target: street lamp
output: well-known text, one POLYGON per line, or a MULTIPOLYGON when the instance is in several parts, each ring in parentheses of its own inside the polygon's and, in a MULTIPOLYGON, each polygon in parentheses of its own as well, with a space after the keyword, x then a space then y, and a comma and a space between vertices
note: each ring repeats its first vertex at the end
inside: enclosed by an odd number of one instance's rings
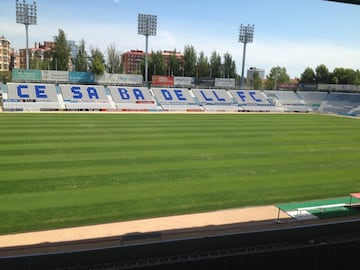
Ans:
POLYGON ((254 30, 255 26, 254 25, 250 25, 244 26, 246 25, 241 24, 239 34, 239 42, 244 44, 243 47, 243 53, 242 68, 241 83, 240 87, 243 88, 244 84, 244 71, 245 65, 246 47, 247 43, 252 43, 253 41, 254 30))
POLYGON ((148 40, 149 36, 156 36, 157 22, 157 17, 156 15, 142 14, 138 14, 138 34, 140 35, 144 35, 146 39, 146 43, 145 48, 146 46, 145 57, 145 82, 148 87, 148 40))
POLYGON ((29 69, 29 61, 28 30, 28 26, 31 25, 36 25, 37 23, 37 11, 36 4, 35 0, 32 4, 26 4, 25 0, 21 3, 17 0, 16 1, 16 23, 20 23, 25 25, 26 35, 26 69, 29 69))

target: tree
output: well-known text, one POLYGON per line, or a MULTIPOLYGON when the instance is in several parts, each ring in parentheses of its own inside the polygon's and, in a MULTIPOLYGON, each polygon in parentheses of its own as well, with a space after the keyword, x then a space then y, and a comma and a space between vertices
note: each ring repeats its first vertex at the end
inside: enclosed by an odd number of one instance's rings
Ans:
POLYGON ((91 72, 92 72, 97 75, 101 75, 104 74, 105 70, 105 62, 103 53, 97 48, 91 48, 91 66, 90 68, 91 72))
POLYGON ((331 74, 331 83, 340 84, 356 84, 358 78, 357 77, 357 73, 355 70, 342 68, 335 68, 331 74))
POLYGON ((87 72, 88 70, 88 55, 85 49, 85 41, 82 39, 80 42, 79 48, 78 49, 78 53, 74 63, 75 69, 75 71, 83 72, 87 72))
POLYGON ((166 71, 167 71, 162 51, 158 51, 156 52, 152 52, 150 57, 149 58, 149 74, 152 75, 166 75, 166 71))
POLYGON ((201 51, 199 55, 199 57, 197 61, 197 77, 202 78, 209 77, 209 64, 208 59, 203 51, 201 51))
POLYGON ((174 50, 174 54, 170 55, 169 59, 168 60, 168 67, 170 71, 171 75, 176 76, 180 76, 180 66, 179 59, 175 56, 176 50, 174 50))
POLYGON ((69 70, 70 51, 70 47, 68 45, 64 31, 60 29, 59 28, 58 35, 54 37, 55 45, 52 55, 51 68, 57 70, 61 70, 65 71, 69 70))
POLYGON ((279 83, 285 83, 290 81, 290 76, 288 75, 285 67, 281 67, 277 66, 278 67, 273 67, 270 72, 267 76, 267 79, 265 87, 269 90, 277 89, 278 82, 279 83))
POLYGON ((191 77, 195 77, 196 75, 196 68, 197 56, 195 48, 193 46, 187 45, 184 49, 184 72, 185 76, 191 77))
POLYGON ((325 84, 330 83, 330 73, 327 67, 323 64, 317 66, 315 70, 315 75, 316 81, 317 83, 321 83, 325 84))
POLYGON ((356 70, 356 79, 355 83, 356 85, 360 85, 360 70, 356 70))
POLYGON ((4 83, 11 82, 12 80, 12 72, 10 71, 1 71, 0 74, 0 82, 4 83))
POLYGON ((108 72, 111 73, 120 73, 121 71, 121 55, 116 51, 116 47, 115 44, 112 44, 108 46, 107 51, 107 64, 108 72))
POLYGON ((232 60, 232 57, 228 52, 224 54, 224 77, 229 78, 236 78, 236 66, 235 61, 232 60))
POLYGON ((222 65, 221 60, 222 62, 221 56, 215 51, 214 51, 211 56, 210 59, 210 77, 216 78, 220 78, 221 76, 222 65))
POLYGON ((33 56, 30 60, 29 67, 30 65, 30 69, 46 70, 49 69, 51 62, 49 59, 42 59, 42 54, 40 51, 36 51, 33 56))
POLYGON ((255 71, 253 75, 253 89, 258 90, 262 89, 262 78, 261 80, 260 75, 258 71, 255 71))
POLYGON ((313 69, 309 67, 307 67, 301 75, 300 79, 300 83, 316 83, 316 78, 315 73, 313 69))

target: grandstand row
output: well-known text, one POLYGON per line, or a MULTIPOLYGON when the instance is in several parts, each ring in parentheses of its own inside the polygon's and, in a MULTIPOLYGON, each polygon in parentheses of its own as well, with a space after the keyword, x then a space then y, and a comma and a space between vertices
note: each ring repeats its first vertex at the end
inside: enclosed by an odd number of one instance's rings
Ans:
POLYGON ((149 89, 145 87, 122 86, 82 85, 60 84, 25 83, 7 83, 2 86, 2 97, 1 110, 6 111, 85 111, 160 112, 164 111, 171 112, 316 112, 352 116, 360 116, 360 93, 323 92, 309 91, 242 90, 171 88, 153 88, 149 89))

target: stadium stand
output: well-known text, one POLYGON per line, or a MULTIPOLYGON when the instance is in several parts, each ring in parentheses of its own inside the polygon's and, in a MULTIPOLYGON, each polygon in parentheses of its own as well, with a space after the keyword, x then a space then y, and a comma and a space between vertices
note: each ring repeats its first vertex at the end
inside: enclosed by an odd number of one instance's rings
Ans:
POLYGON ((5 84, 1 83, 0 88, 0 112, 2 112, 3 108, 3 93, 6 86, 5 84))
POLYGON ((297 93, 299 96, 304 102, 306 107, 310 108, 312 111, 317 112, 319 111, 320 107, 324 101, 325 101, 328 94, 327 92, 323 92, 303 91, 298 91, 297 93))
POLYGON ((288 91, 267 90, 265 92, 268 97, 273 98, 279 103, 278 105, 282 106, 284 112, 308 112, 312 110, 306 106, 305 105, 304 101, 300 99, 300 97, 295 93, 297 92, 289 91, 288 91))
POLYGON ((49 84, 42 84, 20 83, 8 83, 4 93, 3 94, 3 111, 32 111, 53 110, 57 110, 61 109, 61 107, 56 90, 55 85, 49 84))
POLYGON ((111 104, 107 94, 104 86, 84 85, 69 85, 61 84, 60 87, 66 109, 69 110, 104 110, 115 109, 115 105, 111 104))
POLYGON ((360 94, 354 93, 329 93, 326 99, 320 108, 320 112, 323 113, 343 115, 352 116, 360 116, 360 94))
POLYGON ((239 111, 252 112, 278 112, 280 111, 275 105, 271 103, 262 91, 256 90, 250 90, 252 91, 244 90, 229 90, 230 93, 239 105, 239 111))
POLYGON ((135 87, 122 87, 110 86, 109 89, 110 94, 115 104, 117 110, 124 111, 158 111, 160 110, 152 96, 150 92, 147 88, 141 87, 133 88, 135 87))
POLYGON ((238 110, 238 106, 235 100, 230 96, 226 90, 216 89, 192 89, 193 94, 205 111, 216 112, 237 112, 238 110))
POLYGON ((58 85, 45 83, 9 83, 1 85, 1 96, 0 111, 56 111, 60 110, 79 111, 137 111, 141 112, 160 111, 185 112, 315 112, 360 117, 360 93, 354 92, 303 91, 282 91, 268 90, 264 91, 256 90, 195 89, 177 88, 155 88, 149 89, 145 87, 127 86, 112 86, 106 87, 99 85, 82 85, 62 84, 58 85))
POLYGON ((191 93, 188 89, 181 89, 159 88, 154 88, 151 90, 157 103, 160 105, 163 111, 203 111, 200 105, 195 100, 191 93))

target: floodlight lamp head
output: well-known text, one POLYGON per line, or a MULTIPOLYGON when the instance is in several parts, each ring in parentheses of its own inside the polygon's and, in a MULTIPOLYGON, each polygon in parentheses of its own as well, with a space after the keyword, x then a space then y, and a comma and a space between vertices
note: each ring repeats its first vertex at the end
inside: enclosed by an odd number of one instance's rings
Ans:
POLYGON ((37 9, 35 0, 32 4, 27 4, 25 1, 25 0, 21 3, 19 3, 19 0, 17 0, 16 3, 16 22, 19 23, 27 25, 36 25, 37 23, 37 9))
POLYGON ((239 36, 239 42, 244 43, 252 43, 253 41, 254 30, 255 26, 253 25, 248 25, 246 26, 242 24, 240 25, 239 36))
POLYGON ((156 36, 157 24, 157 17, 156 15, 142 14, 138 14, 138 33, 139 35, 150 36, 156 36))

